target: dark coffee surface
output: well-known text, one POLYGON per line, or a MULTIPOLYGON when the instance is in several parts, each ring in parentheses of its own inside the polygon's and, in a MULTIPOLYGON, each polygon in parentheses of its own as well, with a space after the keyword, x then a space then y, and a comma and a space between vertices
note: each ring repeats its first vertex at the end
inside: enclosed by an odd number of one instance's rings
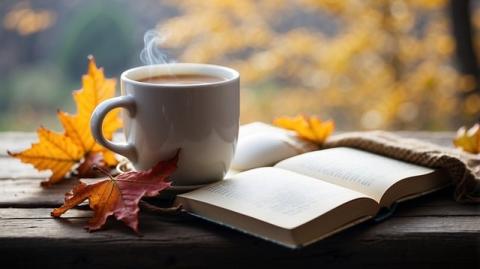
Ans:
POLYGON ((142 82, 158 84, 173 84, 184 85, 195 84, 212 83, 224 81, 226 80, 222 77, 219 77, 206 75, 196 74, 179 74, 175 75, 163 75, 145 78, 138 81, 142 82))

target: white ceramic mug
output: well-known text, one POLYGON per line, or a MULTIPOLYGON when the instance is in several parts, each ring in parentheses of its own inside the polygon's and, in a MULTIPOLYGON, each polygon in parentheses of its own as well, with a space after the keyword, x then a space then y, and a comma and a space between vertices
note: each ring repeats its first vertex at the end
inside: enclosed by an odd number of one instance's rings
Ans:
POLYGON ((220 66, 203 64, 174 63, 167 64, 137 67, 123 72, 121 76, 121 96, 107 100, 98 105, 92 115, 91 122, 91 130, 94 137, 100 144, 112 151, 128 158, 137 170, 149 169, 159 161, 170 158, 181 148, 177 170, 172 176, 173 185, 183 186, 204 184, 222 179, 228 170, 233 157, 238 136, 239 122, 239 73, 232 69, 220 66), (102 134, 102 123, 107 113, 118 106, 126 109, 128 113, 123 113, 125 144, 116 143, 106 140, 102 134), (192 84, 159 84, 139 81, 146 78, 163 75, 177 75, 206 75, 224 78, 223 81, 192 84))

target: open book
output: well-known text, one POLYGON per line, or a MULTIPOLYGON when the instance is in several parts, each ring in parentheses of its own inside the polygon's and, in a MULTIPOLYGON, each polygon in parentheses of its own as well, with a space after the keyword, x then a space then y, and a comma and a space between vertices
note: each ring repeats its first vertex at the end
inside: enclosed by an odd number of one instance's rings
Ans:
MULTIPOLYGON (((438 171, 351 148, 334 148, 307 152, 294 156, 296 151, 291 151, 291 155, 272 166, 255 168, 234 174, 221 181, 178 196, 175 203, 181 204, 186 211, 192 214, 283 245, 294 248, 309 244, 375 216, 382 207, 389 208, 395 203, 433 191, 448 185, 450 181, 438 171)), ((257 142, 266 143, 265 139, 252 140, 248 143, 241 143, 242 139, 249 135, 241 134, 237 153, 247 155, 250 151, 252 160, 248 165, 263 164, 259 147, 264 149, 265 159, 272 160, 275 156, 265 156, 273 152, 282 153, 281 149, 256 144, 257 142)), ((243 161, 235 160, 234 164, 245 166, 247 156, 242 156, 243 161)), ((280 137, 272 134, 272 141, 280 137)), ((279 147, 283 144, 271 142, 279 147)), ((293 145, 283 145, 288 148, 293 145)))

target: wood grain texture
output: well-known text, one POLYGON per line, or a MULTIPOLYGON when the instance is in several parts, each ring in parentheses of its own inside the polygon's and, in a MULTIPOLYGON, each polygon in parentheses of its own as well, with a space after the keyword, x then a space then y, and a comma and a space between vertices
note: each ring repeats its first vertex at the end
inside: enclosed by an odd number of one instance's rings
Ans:
MULTIPOLYGON (((51 210, 62 203, 64 194, 76 182, 70 179, 49 189, 42 189, 38 184, 49 174, 36 172, 33 168, 3 155, 6 149, 20 150, 28 146, 35 137, 32 133, 2 133, 0 137, 0 161, 0 261, 3 268, 49 267, 54 268, 133 268, 218 268, 271 267, 290 268, 294 267, 335 268, 369 267, 376 268, 404 268, 417 267, 442 268, 459 267, 480 268, 480 207, 476 205, 463 205, 454 202, 451 196, 452 190, 448 189, 401 204, 391 218, 379 223, 371 221, 357 226, 300 250, 291 250, 187 215, 171 216, 161 216, 143 212, 140 219, 140 230, 143 236, 137 236, 119 222, 110 219, 104 231, 89 233, 82 228, 93 213, 88 210, 72 210, 59 219, 54 219, 49 216, 51 210)), ((399 132, 401 136, 421 138, 450 147, 453 133, 423 133, 399 132)))
POLYGON ((23 163, 20 160, 8 157, 0 157, 0 181, 4 179, 20 179, 24 178, 37 179, 45 180, 48 176, 52 175, 50 171, 37 171, 32 165, 23 163))
POLYGON ((48 188, 42 188, 40 185, 41 179, 4 179, 0 181, 0 207, 27 207, 31 208, 36 207, 54 207, 63 204, 64 194, 72 188, 74 184, 74 180, 68 180, 66 181, 48 188))
POLYGON ((53 219, 48 216, 49 209, 16 209, 8 213, 1 209, 0 252, 5 263, 26 266, 59 266, 99 268, 111 264, 124 266, 137 264, 143 268, 164 267, 197 267, 214 268, 256 266, 267 265, 281 268, 295 266, 349 267, 352 262, 357 266, 371 266, 378 267, 388 262, 390 268, 410 267, 414 265, 430 266, 437 264, 441 267, 454 264, 474 265, 478 266, 480 251, 478 232, 478 219, 464 216, 444 217, 395 217, 380 223, 367 223, 352 228, 301 250, 290 250, 231 230, 226 228, 186 216, 181 216, 167 219, 145 214, 141 218, 141 227, 142 237, 136 236, 125 227, 115 222, 109 222, 105 231, 89 233, 82 229, 91 211, 73 210, 63 219, 53 219))

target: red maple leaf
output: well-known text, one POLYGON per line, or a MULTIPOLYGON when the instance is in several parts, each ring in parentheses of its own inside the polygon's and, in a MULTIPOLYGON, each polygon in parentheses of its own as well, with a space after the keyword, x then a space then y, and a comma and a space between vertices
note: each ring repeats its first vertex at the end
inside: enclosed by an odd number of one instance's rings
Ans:
POLYGON ((140 172, 132 171, 120 174, 114 178, 112 177, 90 184, 81 181, 69 192, 65 196, 65 203, 60 207, 55 209, 50 213, 54 217, 59 217, 70 209, 88 199, 90 208, 94 211, 94 216, 89 221, 87 228, 90 232, 100 229, 105 223, 108 217, 112 215, 118 220, 122 221, 136 232, 138 232, 138 214, 139 208, 138 203, 142 197, 150 197, 154 196, 171 185, 167 178, 176 170, 179 151, 172 159, 165 161, 161 161, 149 170, 140 172))

